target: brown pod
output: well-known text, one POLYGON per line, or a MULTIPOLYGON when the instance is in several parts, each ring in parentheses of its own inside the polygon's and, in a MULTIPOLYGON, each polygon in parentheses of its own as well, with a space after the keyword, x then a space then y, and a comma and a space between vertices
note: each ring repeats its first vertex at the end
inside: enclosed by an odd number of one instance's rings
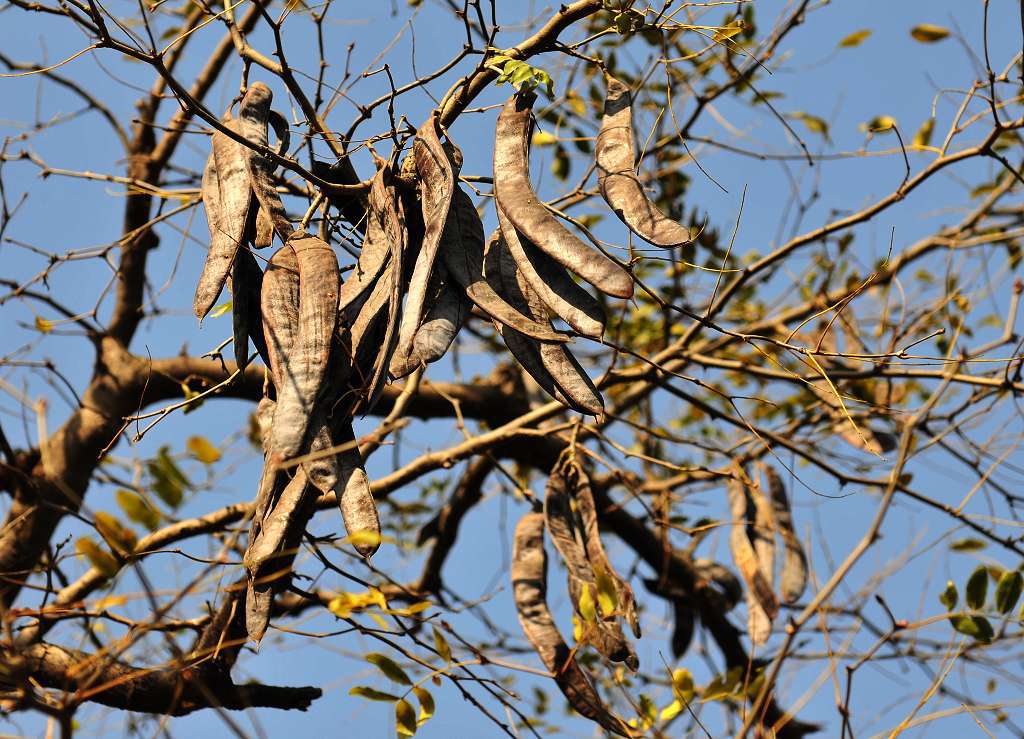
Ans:
MULTIPOLYGON (((292 227, 287 217, 284 206, 273 182, 273 173, 275 166, 272 161, 259 151, 245 146, 245 164, 252 188, 259 203, 260 209, 266 213, 273 225, 275 231, 282 242, 286 242, 292 231, 292 227)), ((240 132, 247 140, 257 146, 265 148, 269 146, 268 131, 268 124, 271 118, 272 92, 268 86, 261 82, 255 82, 250 85, 242 99, 239 110, 240 132)), ((282 139, 282 145, 287 145, 279 128, 277 133, 282 139)), ((277 116, 274 120, 284 120, 277 116)))
POLYGON ((496 205, 497 216, 510 253, 527 281, 553 313, 582 335, 599 339, 603 333, 605 322, 603 306, 585 289, 576 283, 564 267, 528 241, 513 228, 500 207, 496 205))
POLYGON ((258 249, 262 249, 271 246, 273 242, 274 229, 274 225, 267 211, 257 206, 256 211, 256 221, 254 229, 253 246, 258 249))
MULTIPOLYGON (((193 307, 196 316, 202 321, 216 302, 230 273, 238 249, 243 246, 251 201, 249 181, 242 144, 215 130, 212 137, 212 165, 208 159, 203 178, 203 196, 212 195, 215 182, 218 203, 213 221, 209 222, 211 233, 211 244, 196 290, 193 307)), ((227 111, 222 119, 225 126, 237 131, 238 124, 227 111)), ((208 221, 212 210, 207 203, 208 221)))
POLYGON ((422 241, 413 268, 402 313, 392 365, 398 366, 408 363, 411 356, 416 332, 422 322, 436 259, 449 216, 458 169, 443 146, 438 135, 438 118, 434 114, 418 130, 414 141, 412 156, 417 176, 424 230, 422 241))
POLYGON ((590 643, 605 657, 611 661, 624 663, 635 672, 639 665, 637 656, 626 638, 614 613, 603 613, 601 609, 594 563, 588 557, 582 533, 571 507, 564 465, 558 465, 549 477, 545 492, 544 508, 545 524, 555 546, 565 562, 569 577, 569 589, 575 610, 581 623, 585 625, 585 640, 590 643), (590 600, 595 604, 595 619, 589 622, 580 607, 584 591, 589 591, 590 600))
MULTIPOLYGON (((755 510, 754 525, 748 529, 761 572, 769 587, 774 588, 774 577, 775 527, 771 504, 764 492, 759 486, 751 491, 755 510)), ((760 645, 766 643, 771 634, 772 620, 756 600, 748 596, 748 633, 753 644, 760 645)))
MULTIPOLYGON (((542 364, 572 408, 588 415, 600 415, 604 412, 603 399, 585 371, 565 345, 542 341, 537 344, 542 364)), ((546 309, 539 297, 530 287, 511 256, 504 238, 498 238, 488 244, 488 265, 486 271, 488 281, 498 285, 495 289, 505 296, 513 306, 538 321, 547 319, 546 309)))
POLYGON ((613 581, 617 590, 619 606, 636 639, 641 638, 641 633, 634 594, 630 584, 620 577, 613 567, 603 546, 600 535, 596 507, 588 476, 579 464, 566 464, 563 471, 572 496, 575 500, 578 514, 582 524, 582 535, 590 562, 596 567, 601 568, 613 581))
POLYGON ((382 221, 382 217, 387 207, 388 194, 384 182, 384 169, 375 174, 369 196, 369 209, 367 213, 365 233, 359 257, 355 266, 345 279, 340 289, 338 311, 343 312, 351 306, 358 305, 373 287, 391 256, 391 248, 382 221))
POLYGON ((279 387, 273 432, 275 452, 286 459, 297 454, 304 439, 313 410, 324 383, 337 321, 339 274, 337 258, 332 248, 318 238, 301 231, 291 233, 286 245, 294 250, 299 274, 299 310, 298 331, 279 387))
POLYGON ((272 381, 279 393, 286 380, 285 375, 298 332, 299 318, 299 279, 297 258, 292 246, 285 244, 272 255, 263 279, 261 298, 262 319, 272 381))
POLYGON ((532 123, 532 105, 537 96, 531 92, 515 95, 506 102, 497 120, 494 154, 494 190, 498 205, 503 209, 514 227, 550 256, 600 290, 613 297, 630 298, 633 293, 633 282, 629 273, 605 255, 589 247, 569 231, 545 207, 534 192, 529 177, 529 148, 532 123))
POLYGON ((445 265, 453 279, 464 289, 468 298, 490 317, 530 337, 547 341, 566 342, 569 337, 557 332, 551 327, 546 315, 540 320, 536 320, 520 311, 504 299, 484 277, 483 271, 484 235, 483 225, 470 197, 460 188, 456 188, 452 206, 442 239, 442 253, 445 265))
POLYGON ((248 363, 248 343, 250 339, 265 362, 269 359, 263 335, 261 309, 260 305, 263 273, 254 257, 246 246, 237 250, 231 276, 233 339, 235 360, 239 369, 244 370, 248 363))
POLYGON ((553 620, 546 601, 547 585, 547 560, 543 543, 544 515, 539 513, 528 513, 519 520, 515 530, 511 570, 513 594, 519 620, 524 632, 573 709, 580 714, 615 734, 626 737, 632 736, 628 726, 604 705, 590 679, 578 664, 573 654, 559 632, 553 620))
POLYGON ((780 592, 783 602, 788 604, 795 603, 805 592, 808 576, 808 563, 803 547, 795 531, 790 506, 782 480, 774 468, 764 464, 763 469, 767 484, 768 493, 772 501, 774 522, 783 541, 786 550, 780 579, 780 592))
POLYGON ((417 332, 414 341, 414 356, 424 364, 430 364, 442 358, 450 347, 470 312, 471 304, 462 291, 454 287, 446 277, 441 283, 441 287, 438 295, 417 332))
POLYGON ((727 488, 731 518, 730 537, 730 547, 734 561, 747 585, 748 591, 763 610, 769 619, 774 619, 778 611, 778 604, 771 586, 763 575, 758 558, 751 543, 748 533, 748 502, 745 486, 740 480, 730 479, 727 488))
POLYGON ((371 557, 379 548, 381 529, 379 517, 359 450, 355 443, 354 431, 350 422, 339 423, 334 439, 335 445, 352 444, 350 448, 340 451, 338 455, 338 501, 348 536, 357 537, 360 532, 369 532, 374 535, 375 540, 366 542, 354 541, 353 546, 359 554, 365 558, 371 557))
POLYGON ((307 442, 304 446, 305 452, 313 458, 302 461, 301 466, 310 484, 321 493, 326 494, 336 490, 338 483, 338 462, 336 453, 324 454, 334 446, 331 427, 331 421, 327 416, 325 399, 318 402, 311 418, 307 434, 307 442))
POLYGON ((693 237, 689 229, 667 217, 647 196, 634 171, 635 159, 632 118, 632 99, 629 87, 606 73, 607 93, 601 127, 597 137, 595 153, 599 188, 604 199, 615 214, 633 233, 655 246, 670 248, 692 243, 693 237))

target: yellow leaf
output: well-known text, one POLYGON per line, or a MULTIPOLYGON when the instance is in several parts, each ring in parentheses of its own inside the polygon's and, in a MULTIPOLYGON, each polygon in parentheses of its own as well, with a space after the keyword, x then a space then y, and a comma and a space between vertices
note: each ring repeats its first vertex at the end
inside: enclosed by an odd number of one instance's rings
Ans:
POLYGON ((35 329, 44 334, 50 333, 53 329, 53 323, 50 321, 40 316, 36 316, 34 321, 35 329))
POLYGON ((913 39, 922 43, 932 43, 940 41, 944 39, 950 35, 949 29, 939 26, 925 23, 918 25, 911 29, 911 35, 913 39))
POLYGON ((209 314, 210 317, 217 318, 232 310, 233 302, 234 301, 230 300, 214 307, 209 314))
POLYGON ((618 604, 618 595, 615 583, 609 575, 601 568, 595 568, 595 575, 598 597, 598 604, 603 615, 607 617, 615 614, 618 604))
POLYGON ((105 577, 110 578, 114 577, 120 568, 120 566, 116 559, 89 537, 81 537, 76 542, 76 550, 88 560, 91 565, 99 570, 105 577))
POLYGON ((425 689, 421 687, 414 687, 413 691, 419 701, 420 707, 419 718, 418 723, 421 724, 435 714, 435 704, 432 695, 425 689))
POLYGON ((159 511, 150 505, 141 495, 126 489, 118 489, 115 493, 116 501, 129 520, 142 525, 151 531, 155 530, 159 524, 161 517, 159 511))
POLYGON ((673 691, 677 700, 687 704, 692 700, 695 694, 694 680, 689 670, 685 668, 679 668, 673 672, 673 691))
POLYGON ((387 609, 387 612, 395 615, 404 616, 411 616, 426 610, 434 605, 429 601, 422 601, 413 604, 405 608, 387 609))
POLYGON ((891 130, 897 126, 897 122, 893 117, 886 115, 882 115, 874 118, 864 125, 865 130, 872 132, 882 132, 891 130))
POLYGON ((450 646, 445 637, 436 626, 432 626, 435 648, 438 653, 446 662, 451 663, 452 659, 452 655, 450 646))
POLYGON ((915 135, 912 142, 914 147, 927 147, 930 143, 934 128, 935 122, 935 118, 929 118, 924 122, 915 135))
POLYGON ((861 29, 850 34, 842 39, 839 43, 839 47, 844 48, 850 48, 858 46, 872 34, 872 31, 868 29, 861 29))
POLYGON ((127 601, 127 596, 123 595, 109 595, 99 599, 99 600, 94 603, 93 608, 98 611, 106 610, 112 607, 124 605, 127 601))
POLYGON ((553 144, 557 142, 557 137, 552 133, 543 131, 539 131, 532 136, 532 144, 535 146, 544 146, 553 144))
POLYGON ((134 551, 137 540, 135 533, 123 525, 115 516, 101 511, 94 514, 96 528, 111 548, 118 551, 124 556, 134 551))
POLYGON ((396 729, 398 734, 406 736, 413 736, 417 730, 416 715, 412 706, 408 701, 401 699, 395 703, 396 719, 396 729))
POLYGON ((387 677, 391 680, 398 683, 408 685, 412 685, 412 681, 405 672, 396 662, 386 655, 379 653, 370 653, 365 656, 367 661, 374 665, 387 677))
POLYGON ((595 603, 589 587, 585 585, 580 595, 579 602, 579 613, 586 623, 594 623, 597 617, 595 603))
POLYGON ((673 702, 661 710, 660 715, 660 719, 663 721, 667 721, 673 718, 683 711, 683 706, 678 700, 674 700, 673 702))
POLYGON ((191 436, 187 439, 186 446, 196 459, 207 465, 212 464, 220 460, 221 456, 221 452, 204 437, 196 435, 197 436, 191 436))
POLYGON ((341 539, 338 543, 341 545, 350 544, 354 546, 369 546, 378 545, 382 543, 396 543, 396 540, 391 537, 382 536, 380 533, 369 529, 363 529, 356 531, 341 539))

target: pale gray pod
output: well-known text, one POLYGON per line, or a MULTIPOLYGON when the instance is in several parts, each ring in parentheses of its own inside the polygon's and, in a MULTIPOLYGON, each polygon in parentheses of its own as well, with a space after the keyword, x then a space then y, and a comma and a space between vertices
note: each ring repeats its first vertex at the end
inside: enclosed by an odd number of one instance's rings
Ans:
MULTIPOLYGON (((282 201, 273 184, 272 176, 275 166, 272 161, 255 149, 244 147, 245 153, 245 162, 252 189, 259 203, 260 208, 270 220, 279 238, 284 242, 289 238, 292 228, 286 214, 282 201)), ((239 131, 249 141, 261 147, 269 147, 268 127, 271 117, 272 91, 263 82, 254 82, 249 86, 240 104, 239 115, 240 124, 239 131)))

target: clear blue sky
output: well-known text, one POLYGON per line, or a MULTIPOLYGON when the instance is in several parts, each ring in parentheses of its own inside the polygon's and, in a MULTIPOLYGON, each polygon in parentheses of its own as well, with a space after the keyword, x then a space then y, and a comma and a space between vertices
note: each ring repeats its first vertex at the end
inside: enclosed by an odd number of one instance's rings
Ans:
MULTIPOLYGON (((786 93, 776 104, 783 112, 805 111, 829 121, 830 143, 794 123, 812 151, 854 151, 866 143, 858 125, 878 115, 893 115, 908 138, 929 115, 939 88, 963 88, 976 77, 974 63, 955 39, 928 46, 909 41, 909 28, 924 21, 957 29, 975 52, 981 48, 981 1, 844 0, 818 11, 788 37, 760 90, 786 93), (837 51, 838 40, 861 28, 873 33, 860 47, 837 51)), ((783 216, 791 206, 790 177, 798 181, 805 198, 819 182, 819 199, 806 211, 799 231, 824 223, 834 212, 857 208, 895 189, 903 175, 901 157, 837 159, 809 168, 799 161, 762 162, 698 146, 700 162, 728 191, 723 192, 693 170, 688 205, 708 212, 712 224, 728 230, 747 191, 735 253, 766 252, 795 226, 783 216)), ((383 646, 356 635, 313 640, 271 631, 259 655, 243 655, 235 674, 274 683, 321 685, 326 693, 307 713, 255 711, 233 716, 243 728, 268 735, 393 736, 390 706, 347 696, 352 685, 389 686, 359 655, 383 646)), ((68 179, 56 188, 27 163, 6 164, 3 174, 9 204, 29 195, 4 237, 58 253, 109 243, 121 233, 120 185, 68 179)), ((960 582, 986 553, 945 557, 945 545, 926 546, 948 532, 946 523, 900 503, 886 527, 888 535, 854 572, 849 587, 855 590, 917 540, 916 554, 880 587, 897 616, 911 619, 937 612, 936 597, 948 576, 960 582)), ((163 316, 142 326, 133 348, 157 356, 210 349, 229 334, 227 319, 208 319, 200 332, 191 313, 191 294, 204 257, 206 227, 198 213, 188 236, 165 227, 148 273, 163 316)), ((445 580, 467 599, 486 599, 487 616, 518 633, 506 583, 512 524, 524 508, 491 483, 486 501, 468 514, 456 553, 445 568, 445 580)), ((353 71, 376 65, 375 55, 398 35, 390 60, 397 85, 410 81, 413 37, 404 27, 413 11, 396 0, 397 15, 390 15, 392 3, 336 3, 325 26, 329 80, 338 80, 351 42, 353 71)), ((857 230, 856 249, 866 265, 885 255, 892 228, 897 250, 957 217, 942 206, 963 203, 971 185, 950 175, 930 184, 925 192, 857 230)), ((819 543, 812 555, 817 576, 823 580, 852 547, 875 509, 875 494, 847 489, 848 497, 825 498, 795 487, 798 523, 819 543)), ((94 113, 31 136, 26 145, 53 167, 122 174, 120 145, 94 113)), ((899 721, 929 682, 917 669, 893 662, 866 669, 858 677, 855 723, 859 736, 886 730, 899 721)), ((123 444, 115 452, 121 458, 147 458, 165 443, 180 451, 183 437, 199 430, 217 444, 244 433, 251 405, 218 400, 187 416, 173 414, 134 448, 123 444)), ((0 49, 14 59, 53 64, 86 44, 71 25, 10 10, 0 14, 0 49)), ((131 118, 133 101, 151 84, 151 70, 102 52, 81 57, 61 71, 98 93, 123 121, 131 118)), ((0 81, 0 136, 17 137, 25 121, 45 122, 80 110, 80 102, 60 89, 29 78, 0 81)), ((79 390, 90 374, 91 352, 85 341, 50 337, 38 344, 27 307, 4 306, 4 355, 25 344, 29 358, 51 357, 79 390)), ((229 470, 183 508, 182 515, 195 515, 253 495, 261 463, 243 439, 236 438, 228 450, 229 470)), ((462 48, 463 30, 433 0, 426 0, 415 21, 415 64, 420 73, 437 67, 462 48)), ((495 737, 498 731, 447 684, 434 690, 439 712, 420 731, 422 737, 495 737)), ((77 310, 91 310, 111 272, 100 260, 90 259, 55 269, 49 288, 77 310)), ((464 173, 489 175, 494 111, 456 123, 451 132, 465 153, 464 173)), ((991 42, 994 65, 1002 66, 1020 46, 1020 25, 1014 1, 992 0, 991 42)), ((720 114, 778 154, 798 152, 778 123, 723 104, 720 114)), ((643 665, 659 665, 671 624, 664 602, 651 600, 638 650, 643 665)), ((401 440, 400 461, 459 439, 453 423, 416 424, 401 440)), ((959 470, 910 467, 937 497, 957 501, 971 483, 959 470)), ((503 1, 498 3, 502 47, 521 39, 526 9, 542 18, 549 12, 542 4, 503 1)), ((55 389, 22 370, 3 369, 0 377, 50 401, 49 425, 56 428, 68 411, 55 389)), ((3 276, 23 280, 45 267, 45 259, 7 241, 0 246, 3 276)), ((834 688, 827 679, 799 712, 801 718, 830 724, 821 737, 837 733, 834 688)), ((385 547, 372 564, 398 581, 417 575, 422 552, 385 547)), ((212 711, 169 721, 163 729, 171 736, 222 736, 228 731, 212 711)), ((158 586, 172 591, 188 579, 174 554, 152 556, 145 567, 158 586)), ((0 404, 4 427, 19 447, 35 437, 35 419, 23 423, 16 402, 3 393, 0 404)), ((83 735, 119 733, 123 716, 90 706, 78 713, 83 735)), ((798 670, 792 662, 781 686, 783 705, 791 705, 814 683, 822 666, 798 670)), ((294 33, 286 46, 293 67, 316 74, 316 46, 294 33)), ((234 62, 206 102, 218 110, 236 93, 238 63, 234 62)), ((486 638, 478 619, 468 612, 443 614, 466 638, 486 638)), ((936 733, 919 730, 911 736, 947 736, 979 730, 970 717, 949 718, 936 733)), ((433 103, 419 91, 406 97, 401 112, 416 126, 433 103)), ((466 343, 460 358, 463 378, 486 373, 490 365, 466 343)), ((206 154, 207 138, 193 135, 178 163, 199 169, 206 154)), ((557 707, 550 715, 569 736, 593 736, 590 722, 562 716, 557 707)), ((703 683, 711 675, 697 641, 682 663, 703 683)), ((386 81, 379 75, 356 85, 351 94, 357 101, 380 95, 386 81)), ((40 734, 41 723, 21 715, 12 724, 0 720, 0 732, 40 734)), ((296 628, 321 632, 337 628, 334 619, 321 614, 301 619, 296 628)), ((780 0, 756 0, 757 17, 766 22, 789 4, 780 0)), ((736 141, 710 114, 694 133, 736 141)), ((114 509, 110 490, 94 488, 87 501, 95 510, 114 509)), ((220 38, 221 28, 214 23, 198 35, 191 55, 220 38)), ((371 476, 391 469, 395 458, 387 448, 372 459, 371 476)), ((339 531, 339 516, 330 511, 314 522, 317 533, 339 531)), ((328 122, 344 131, 354 111, 343 101, 328 122)), ((834 484, 808 471, 804 481, 826 495, 837 494, 834 484)), ((516 689, 529 706, 534 678, 516 673, 516 689)), ((626 571, 633 560, 623 546, 609 540, 611 555, 626 571)), ((720 495, 706 495, 692 516, 722 509, 720 495)), ((939 101, 937 133, 951 120, 953 102, 939 101)), ((448 361, 431 369, 431 379, 451 379, 454 369, 448 361)), ((508 88, 490 90, 477 101, 482 105, 502 101, 508 88)), ((181 546, 199 557, 216 553, 195 540, 181 546)), ((439 98, 454 78, 450 74, 429 87, 439 98)), ((340 589, 346 585, 329 572, 317 585, 340 589)), ((114 2, 111 11, 135 14, 135 3, 114 2)), ((254 34, 251 42, 264 51, 272 49, 265 34, 254 34)), ((372 577, 353 559, 343 565, 359 576, 372 577)), ((402 503, 419 499, 417 489, 396 495, 402 503)), ((62 532, 81 536, 82 524, 66 523, 62 532)), ((709 724, 722 726, 718 709, 708 708, 709 724)), ((126 570, 122 590, 140 589, 126 570)), ((926 156, 910 154, 913 169, 925 166, 926 156)), ((881 137, 866 145, 874 151, 891 145, 881 137)), ((158 724, 147 719, 142 735, 155 735, 158 724)), ((185 80, 196 70, 190 61, 178 71, 185 80)), ((510 676, 506 670, 479 670, 498 679, 510 676)), ((565 595, 557 605, 567 631, 565 595)), ((205 472, 196 464, 187 471, 201 481, 205 472)), ((125 612, 142 613, 145 605, 133 602, 125 612)), ((1016 697, 999 688, 989 699, 1016 697)), ((520 661, 537 666, 535 657, 524 652, 520 661)), ((886 616, 875 607, 872 618, 883 624, 886 616)), ((546 163, 538 159, 534 172, 547 172, 546 163)), ((379 117, 364 130, 381 130, 379 117)), ((936 698, 929 709, 951 705, 936 698)), ((946 637, 945 623, 931 635, 946 637)), ((275 107, 289 111, 283 96, 275 107)), ((12 140, 9 151, 27 146, 12 140)), ((356 431, 373 428, 369 418, 356 431)))

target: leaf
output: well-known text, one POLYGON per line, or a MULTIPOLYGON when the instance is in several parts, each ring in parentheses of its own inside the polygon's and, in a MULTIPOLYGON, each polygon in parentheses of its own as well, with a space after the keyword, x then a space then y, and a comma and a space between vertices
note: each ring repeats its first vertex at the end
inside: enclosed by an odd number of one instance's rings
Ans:
POLYGON ((387 609, 388 613, 401 616, 411 616, 422 612, 428 609, 434 605, 431 601, 421 601, 404 608, 393 608, 387 609))
POLYGON ((554 156, 551 165, 551 170, 556 179, 563 182, 567 180, 570 172, 570 159, 564 147, 558 146, 555 150, 554 156))
POLYGON ((168 446, 161 446, 154 459, 147 462, 147 469, 153 480, 153 490, 162 501, 172 508, 176 508, 182 503, 184 490, 191 487, 190 483, 170 456, 168 446))
POLYGON ((217 318, 232 310, 233 302, 234 301, 230 300, 214 307, 209 314, 210 317, 217 318))
POLYGON ((406 736, 413 736, 417 728, 416 715, 415 711, 410 703, 404 699, 400 699, 395 703, 396 727, 398 734, 406 736))
POLYGON ((118 561, 108 552, 101 547, 89 537, 81 537, 76 542, 76 551, 80 554, 86 557, 90 564, 97 569, 107 578, 112 578, 116 575, 120 568, 118 561))
POLYGON ((591 594, 589 586, 585 585, 582 589, 579 600, 579 613, 586 623, 592 623, 596 622, 597 615, 593 595, 591 594))
POLYGON ((412 681, 398 664, 386 655, 379 653, 370 653, 365 656, 367 661, 374 665, 387 677, 391 680, 398 683, 408 685, 412 685, 412 681))
POLYGON ((692 675, 688 669, 684 668, 679 668, 674 671, 672 676, 673 684, 673 691, 677 699, 686 704, 691 702, 695 694, 694 682, 692 675))
POLYGON ((188 404, 184 408, 184 414, 188 414, 196 410, 202 406, 205 400, 201 399, 191 402, 201 394, 189 387, 187 383, 183 382, 180 385, 182 389, 185 400, 188 404))
POLYGON ((398 696, 369 687, 365 686, 354 686, 349 691, 349 695, 358 696, 374 701, 393 702, 400 700, 398 696))
POLYGON ((865 130, 873 133, 889 131, 897 126, 897 122, 893 117, 886 115, 881 115, 872 119, 862 126, 865 130))
POLYGON ((117 517, 101 511, 94 514, 96 529, 112 549, 124 556, 133 552, 137 541, 135 533, 123 525, 117 517))
POLYGON ((979 539, 969 538, 965 538, 951 543, 949 548, 953 551, 962 552, 970 552, 982 550, 987 546, 985 542, 979 539))
POLYGON ((553 144, 557 142, 557 138, 553 133, 542 131, 537 131, 532 138, 532 146, 544 146, 553 144))
POLYGON ((382 592, 374 587, 363 593, 357 593, 341 592, 329 602, 328 609, 340 618, 348 618, 353 611, 367 608, 373 604, 383 610, 387 610, 387 602, 382 592))
POLYGON ((595 567, 595 578, 597 587, 598 603, 602 613, 606 617, 614 615, 618 606, 618 594, 616 586, 613 580, 603 569, 595 567))
POLYGON ((118 489, 115 493, 115 498, 118 505, 126 515, 128 519, 143 526, 151 532, 158 527, 161 517, 160 513, 154 508, 140 495, 127 489, 118 489))
POLYGON ((37 315, 34 320, 34 326, 40 333, 47 334, 53 330, 53 322, 50 321, 37 315))
POLYGON ((1024 577, 1019 570, 1004 572, 997 584, 995 592, 995 606, 999 613, 1005 614, 1014 608, 1021 595, 1024 584, 1024 577))
POLYGON ((436 626, 432 626, 435 649, 447 663, 451 663, 452 659, 452 654, 450 645, 440 630, 436 626))
POLYGON ((956 631, 986 643, 991 642, 994 637, 994 632, 990 623, 986 618, 976 615, 961 615, 954 620, 953 626, 956 631))
POLYGON ((965 602, 968 607, 977 610, 983 608, 987 597, 988 577, 988 571, 986 567, 982 565, 977 567, 968 579, 965 588, 965 602))
POLYGON ((950 35, 950 31, 943 27, 932 24, 920 24, 911 29, 910 35, 915 40, 922 43, 934 43, 942 40, 946 38, 950 35))
POLYGON ((953 581, 949 580, 944 591, 940 594, 939 599, 940 603, 945 607, 947 611, 952 611, 957 605, 959 598, 957 589, 953 581))
POLYGON ((219 461, 222 455, 219 449, 212 444, 204 436, 195 435, 188 438, 186 442, 187 447, 194 457, 204 464, 209 465, 219 461))
POLYGON ((790 118, 801 121, 810 132, 822 135, 825 139, 829 139, 829 126, 825 120, 817 116, 801 111, 798 111, 788 114, 790 118))
POLYGON ((838 45, 841 48, 851 48, 856 47, 863 43, 866 39, 872 35, 872 31, 869 29, 861 29, 848 35, 841 40, 838 45))
POLYGON ((423 688, 418 686, 413 688, 413 693, 415 694, 420 705, 420 709, 418 721, 421 724, 434 715, 435 711, 435 705, 433 697, 430 692, 423 688))
POLYGON ((935 118, 928 118, 921 126, 915 134, 912 143, 914 147, 927 147, 930 143, 934 128, 935 122, 935 118))

